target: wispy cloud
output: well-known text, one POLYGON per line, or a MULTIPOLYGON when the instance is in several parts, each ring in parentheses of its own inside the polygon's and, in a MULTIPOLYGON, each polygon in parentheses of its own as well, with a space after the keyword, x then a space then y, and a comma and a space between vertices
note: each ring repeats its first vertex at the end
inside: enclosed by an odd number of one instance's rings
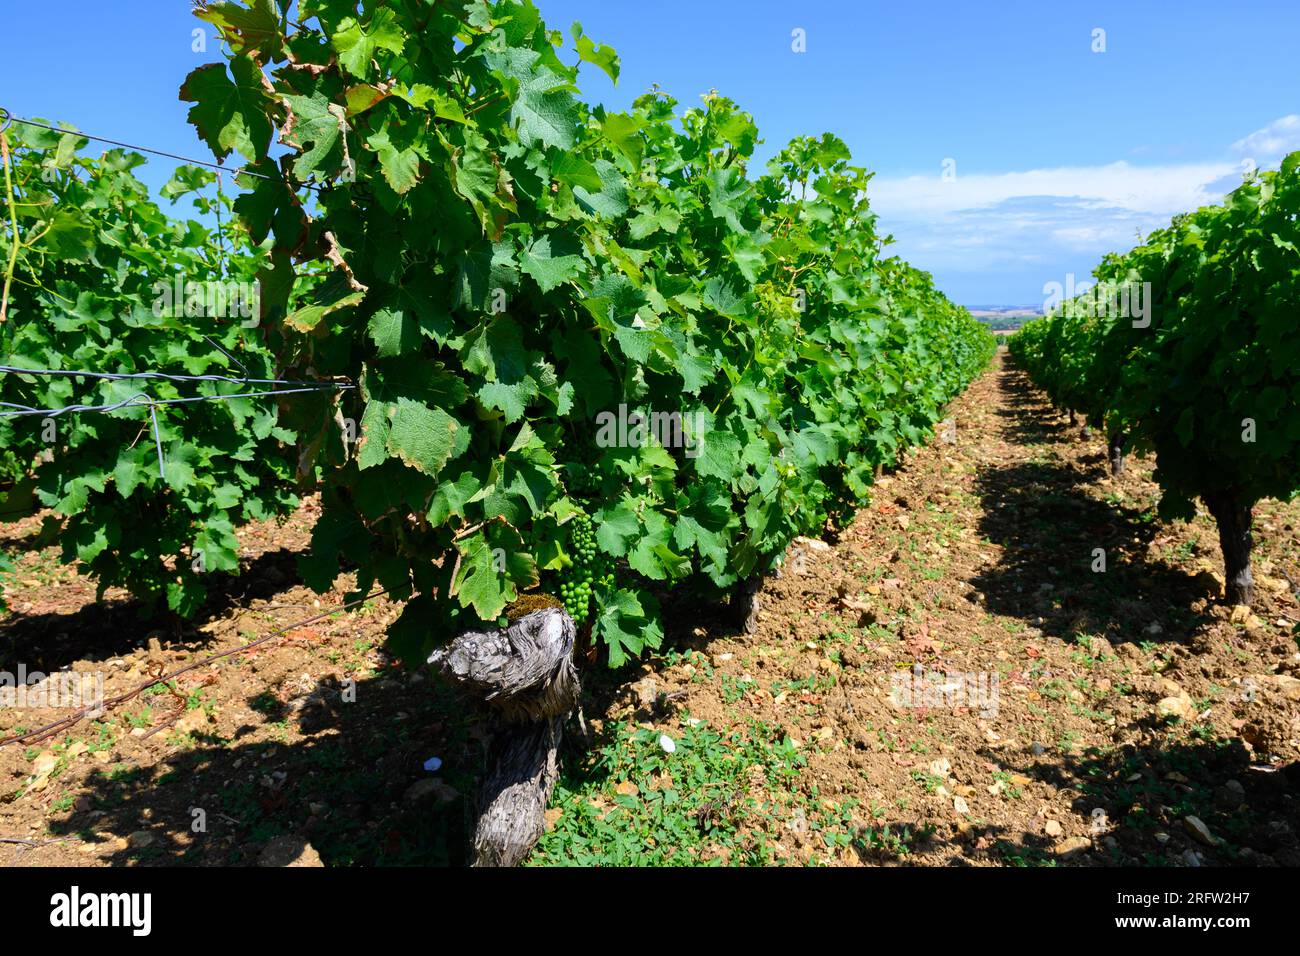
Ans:
POLYGON ((1137 213, 1168 216, 1219 198, 1206 185, 1238 170, 1235 163, 1221 162, 1182 165, 1138 166, 1120 161, 1101 166, 1065 167, 1018 172, 960 174, 950 181, 922 176, 873 180, 868 191, 872 203, 882 215, 904 219, 925 219, 937 214, 991 207, 1014 200, 1035 199, 1047 202, 1054 199, 1089 205, 1099 210, 1114 209, 1137 213))
POLYGON ((1042 282, 1061 281, 1068 270, 1085 274, 1105 252, 1129 249, 1153 229, 1165 226, 1173 215, 1218 201, 1241 181, 1245 159, 1262 168, 1275 165, 1287 153, 1300 148, 1300 115, 1289 114, 1231 144, 1220 158, 1195 162, 1143 165, 1121 160, 1095 166, 1071 166, 1004 172, 961 172, 948 181, 938 175, 873 178, 867 193, 880 218, 880 227, 897 239, 892 251, 935 273, 963 274, 997 272, 1016 275, 1019 288, 1038 284, 1025 277, 1042 275, 1042 282))
POLYGON ((1242 157, 1253 158, 1258 165, 1264 166, 1273 161, 1279 160, 1289 152, 1300 150, 1300 114, 1290 114, 1274 121, 1267 126, 1250 134, 1234 143, 1231 149, 1242 157))

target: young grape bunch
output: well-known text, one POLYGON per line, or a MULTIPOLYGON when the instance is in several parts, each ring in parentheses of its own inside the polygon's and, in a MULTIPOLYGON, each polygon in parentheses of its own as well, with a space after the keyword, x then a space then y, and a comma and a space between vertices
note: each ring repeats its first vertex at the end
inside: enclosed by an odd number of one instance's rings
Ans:
POLYGON ((568 524, 568 536, 569 552, 572 564, 560 582, 560 596, 567 612, 580 625, 589 617, 591 600, 597 587, 608 588, 613 584, 613 574, 608 562, 598 549, 594 527, 588 515, 578 514, 568 524))

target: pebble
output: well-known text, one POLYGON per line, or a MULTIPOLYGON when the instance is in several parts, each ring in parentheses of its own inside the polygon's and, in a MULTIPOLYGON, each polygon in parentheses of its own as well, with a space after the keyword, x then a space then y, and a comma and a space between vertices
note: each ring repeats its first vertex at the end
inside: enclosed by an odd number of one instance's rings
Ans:
POLYGON ((1212 847, 1217 845, 1218 841, 1211 833, 1205 823, 1195 816, 1190 815, 1184 818, 1184 825, 1190 834, 1200 842, 1208 846, 1212 847))
POLYGON ((1287 699, 1291 701, 1300 701, 1300 679, 1286 675, 1268 675, 1260 680, 1266 680, 1274 686, 1287 699))
POLYGON ((830 550, 830 545, 826 542, 819 539, 812 539, 801 536, 793 539, 793 543, 800 545, 814 551, 826 551, 830 550))
POLYGON ((33 762, 32 769, 38 777, 47 776, 52 773, 58 763, 58 757, 51 750, 46 750, 41 752, 33 762))
POLYGON ((264 867, 322 867, 323 863, 317 851, 304 838, 293 836, 280 836, 269 841, 258 858, 258 865, 264 867))
POLYGON ((966 800, 962 796, 957 796, 954 800, 954 808, 956 812, 965 815, 970 813, 970 810, 966 800))
POLYGON ((1057 837, 1061 836, 1064 832, 1061 823, 1055 820, 1049 820, 1045 822, 1044 831, 1048 836, 1057 837))
POLYGON ((1157 715, 1163 719, 1176 718, 1185 719, 1194 713, 1194 706, 1190 698, 1183 696, 1171 696, 1160 699, 1156 706, 1157 715))
POLYGON ((1074 855, 1091 848, 1091 842, 1089 838, 1081 836, 1075 836, 1059 842, 1053 846, 1053 852, 1059 856, 1069 856, 1074 855))
POLYGON ((670 754, 675 752, 676 748, 676 743, 672 738, 665 734, 661 734, 658 741, 659 745, 664 752, 670 754))
POLYGON ((1235 780, 1228 780, 1215 792, 1216 804, 1225 809, 1235 809, 1245 803, 1245 791, 1243 785, 1235 780))

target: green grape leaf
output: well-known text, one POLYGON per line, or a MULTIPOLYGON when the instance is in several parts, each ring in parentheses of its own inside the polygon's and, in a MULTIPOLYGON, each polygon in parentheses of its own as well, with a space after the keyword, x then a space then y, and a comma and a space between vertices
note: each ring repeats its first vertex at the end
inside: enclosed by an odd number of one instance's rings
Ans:
POLYGON ((191 72, 180 89, 180 99, 196 104, 189 110, 188 118, 217 158, 223 160, 233 149, 255 164, 266 157, 273 129, 270 113, 270 102, 262 73, 255 61, 246 56, 236 56, 230 61, 229 72, 224 64, 209 64, 191 72))

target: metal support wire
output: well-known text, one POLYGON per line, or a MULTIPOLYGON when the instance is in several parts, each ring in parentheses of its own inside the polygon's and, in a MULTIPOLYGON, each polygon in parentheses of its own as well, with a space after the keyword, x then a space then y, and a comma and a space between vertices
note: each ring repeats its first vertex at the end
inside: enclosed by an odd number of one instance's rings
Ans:
MULTIPOLYGON (((79 130, 62 128, 14 116, 10 111, 0 107, 0 112, 5 118, 0 130, 13 122, 62 134, 68 134, 117 147, 154 155, 184 163, 202 166, 219 171, 231 171, 237 176, 248 176, 268 181, 277 181, 278 178, 244 168, 236 169, 215 162, 192 158, 169 152, 148 147, 140 146, 86 133, 79 130)), ((318 184, 300 183, 301 187, 319 192, 322 187, 318 184)))
MULTIPOLYGON (((284 383, 305 385, 304 387, 237 393, 226 395, 194 396, 171 399, 155 399, 143 392, 137 393, 122 401, 101 405, 74 405, 53 409, 38 409, 30 406, 0 401, 0 408, 10 409, 0 412, 0 419, 35 415, 52 418, 69 413, 92 412, 110 412, 129 407, 147 406, 158 456, 160 478, 165 479, 164 458, 156 409, 161 406, 180 405, 206 401, 219 401, 350 389, 356 386, 331 383, 311 385, 304 383, 284 383)), ((183 380, 213 380, 252 383, 275 381, 253 379, 241 380, 225 377, 167 376, 160 373, 141 373, 137 375, 111 375, 103 373, 66 372, 61 374, 69 376, 83 375, 111 379, 150 377, 177 378, 183 380)), ((7 367, 0 367, 0 371, 8 371, 7 367)))
POLYGON ((79 370, 27 368, 0 364, 0 374, 11 374, 76 378, 80 377, 107 380, 162 380, 178 382, 195 382, 214 381, 245 385, 256 384, 317 387, 347 389, 355 387, 349 384, 254 378, 243 378, 220 375, 182 375, 158 372, 114 373, 96 372, 79 370))
POLYGON ((324 386, 237 393, 225 395, 197 396, 169 399, 153 399, 145 393, 138 393, 123 401, 105 405, 74 405, 51 409, 39 409, 29 406, 0 401, 0 406, 15 410, 0 413, 0 418, 40 415, 53 418, 66 413, 95 412, 111 412, 130 406, 142 405, 161 406, 176 405, 207 401, 220 401, 346 389, 354 386, 324 386), (136 399, 144 399, 143 403, 136 399))

